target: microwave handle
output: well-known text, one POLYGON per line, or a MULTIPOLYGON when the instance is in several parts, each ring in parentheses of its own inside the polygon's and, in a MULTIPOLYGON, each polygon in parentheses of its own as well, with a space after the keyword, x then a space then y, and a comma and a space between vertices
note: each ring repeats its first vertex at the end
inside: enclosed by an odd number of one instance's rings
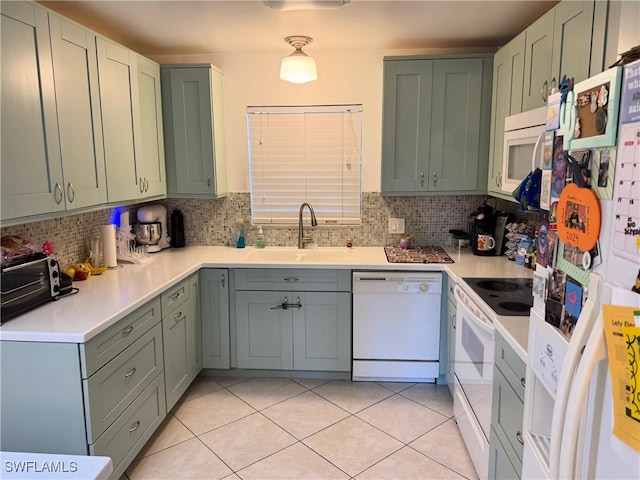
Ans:
POLYGON ((542 164, 538 165, 538 159, 542 158, 541 154, 541 150, 543 147, 543 141, 546 132, 543 127, 543 130, 538 137, 535 144, 533 153, 532 162, 532 172, 537 168, 542 168, 542 164))

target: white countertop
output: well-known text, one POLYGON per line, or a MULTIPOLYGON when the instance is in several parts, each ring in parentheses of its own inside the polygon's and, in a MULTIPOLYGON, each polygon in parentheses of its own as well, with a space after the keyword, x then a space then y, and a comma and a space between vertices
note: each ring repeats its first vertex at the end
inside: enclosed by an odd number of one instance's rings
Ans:
MULTIPOLYGON (((140 265, 125 264, 123 267, 73 284, 80 289, 79 293, 41 306, 9 321, 0 326, 0 341, 31 341, 77 343, 85 342, 164 291, 172 285, 202 268, 336 268, 358 270, 442 271, 450 275, 458 282, 467 277, 489 277, 493 278, 532 277, 532 271, 509 261, 505 256, 495 257, 474 256, 470 251, 448 251, 455 264, 410 264, 388 263, 383 247, 360 247, 331 249, 339 253, 339 260, 332 263, 330 255, 324 262, 306 263, 302 261, 256 261, 253 255, 257 249, 253 246, 242 249, 219 246, 194 246, 180 249, 169 249, 154 254, 151 262, 140 265)), ((526 356, 528 317, 498 317, 498 329, 521 355, 526 356)), ((291 247, 268 247, 264 251, 290 251, 291 247)))

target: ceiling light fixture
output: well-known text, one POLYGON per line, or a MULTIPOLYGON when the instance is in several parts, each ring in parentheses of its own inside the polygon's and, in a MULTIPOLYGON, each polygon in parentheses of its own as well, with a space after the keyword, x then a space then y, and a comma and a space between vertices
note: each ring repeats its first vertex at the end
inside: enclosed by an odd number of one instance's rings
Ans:
POLYGON ((295 48, 295 51, 288 56, 283 58, 281 62, 280 73, 280 79, 294 83, 300 84, 309 82, 317 79, 317 72, 315 60, 302 51, 303 47, 312 42, 312 38, 305 36, 288 36, 283 40, 295 48))
POLYGON ((333 9, 342 7, 350 3, 351 0, 263 0, 262 3, 266 6, 275 10, 284 11, 312 10, 329 9, 333 9))

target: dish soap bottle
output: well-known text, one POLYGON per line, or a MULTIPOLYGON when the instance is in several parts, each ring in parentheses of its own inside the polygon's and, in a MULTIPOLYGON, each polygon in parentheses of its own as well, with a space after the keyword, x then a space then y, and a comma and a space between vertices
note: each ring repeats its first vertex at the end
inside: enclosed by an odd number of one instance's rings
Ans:
POLYGON ((256 239, 256 247, 259 248, 265 248, 266 244, 265 238, 262 227, 260 225, 256 239))

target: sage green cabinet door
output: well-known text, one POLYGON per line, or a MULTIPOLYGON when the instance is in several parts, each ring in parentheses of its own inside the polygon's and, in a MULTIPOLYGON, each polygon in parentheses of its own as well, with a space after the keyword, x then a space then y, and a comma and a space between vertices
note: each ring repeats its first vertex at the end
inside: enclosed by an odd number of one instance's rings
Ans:
POLYGON ((302 308, 296 309, 291 309, 293 316, 293 336, 294 370, 351 371, 351 295, 347 293, 309 292, 295 292, 293 296, 296 304, 299 297, 302 308))
POLYGON ((98 69, 95 44, 96 38, 92 32, 53 13, 49 13, 49 17, 60 141, 64 178, 64 189, 67 210, 102 204, 107 202, 107 192, 98 79, 98 69))
POLYGON ((288 292, 236 291, 236 298, 237 364, 241 368, 290 370, 294 368, 293 357, 293 340, 292 309, 277 308, 286 300, 293 304, 292 294, 288 292))
POLYGON ((192 309, 188 306, 192 303, 186 302, 176 312, 164 317, 162 322, 164 357, 164 368, 167 411, 171 409, 186 390, 190 383, 192 370, 190 358, 190 347, 193 343, 189 323, 194 321, 192 309))
POLYGON ((505 116, 513 115, 522 112, 525 62, 526 38, 526 32, 521 33, 507 44, 508 66, 508 77, 510 92, 508 103, 508 107, 505 116))
POLYGON ((454 381, 455 351, 456 314, 456 307, 455 303, 448 299, 447 304, 448 332, 448 363, 446 377, 447 383, 453 396, 454 381))
POLYGON ((102 38, 97 38, 97 51, 99 71, 100 97, 102 110, 103 132, 108 191, 108 201, 113 202, 137 199, 143 195, 143 186, 136 162, 140 154, 136 147, 135 139, 139 128, 137 124, 138 120, 136 109, 138 108, 137 67, 137 57, 135 53, 117 44, 102 38))
POLYGON ((1 2, 1 93, 1 203, 0 208, 2 220, 65 210, 65 203, 62 189, 64 185, 60 153, 48 19, 46 11, 34 4, 23 2, 1 2))
POLYGON ((562 2, 555 7, 554 30, 553 42, 554 46, 551 69, 552 76, 557 79, 558 84, 563 75, 574 77, 575 83, 588 79, 590 72, 590 63, 592 43, 592 33, 594 6, 594 0, 562 2))
POLYGON ((162 112, 160 76, 160 69, 159 64, 139 55, 137 57, 138 77, 140 127, 140 150, 141 158, 137 163, 140 167, 144 193, 145 197, 166 195, 166 180, 162 112))
POLYGON ((165 149, 167 168, 167 192, 173 195, 219 197, 227 194, 226 179, 226 151, 224 133, 224 117, 222 91, 222 73, 210 65, 193 65, 189 66, 161 66, 163 112, 165 133, 165 149))
POLYGON ((211 368, 230 369, 230 319, 229 304, 228 269, 202 269, 200 273, 201 283, 202 333, 203 368, 211 368))
POLYGON ((546 105, 547 97, 551 87, 551 65, 553 44, 554 16, 554 10, 550 10, 526 30, 525 61, 523 99, 522 111, 526 111, 546 105))
POLYGON ((493 193, 500 193, 500 189, 502 165, 504 138, 504 120, 507 114, 511 91, 510 86, 510 79, 511 75, 509 57, 509 49, 507 45, 494 54, 492 96, 492 104, 490 140, 489 168, 488 181, 488 192, 493 193))
POLYGON ((383 129, 382 148, 382 192, 407 192, 428 191, 429 151, 431 130, 432 77, 433 60, 386 60, 384 64, 383 129))
POLYGON ((190 277, 189 283, 191 291, 190 298, 190 308, 194 321, 189 323, 190 353, 191 372, 190 377, 190 381, 194 380, 203 367, 202 325, 200 282, 200 274, 196 273, 190 277))
POLYGON ((433 61, 433 92, 431 110, 431 136, 429 169, 426 173, 430 191, 476 190, 476 184, 480 151, 482 82, 483 59, 448 59, 433 61))
POLYGON ((517 480, 521 478, 521 466, 518 471, 512 465, 506 452, 496 435, 494 430, 491 428, 489 448, 490 459, 489 464, 489 473, 488 478, 491 480, 503 480, 507 479, 512 480, 517 480))
POLYGON ((184 282, 189 290, 189 297, 182 303, 177 302, 174 307, 168 313, 163 312, 162 327, 163 332, 164 364, 167 412, 171 409, 183 394, 202 368, 202 353, 200 329, 201 325, 199 314, 199 277, 197 272, 184 282))

